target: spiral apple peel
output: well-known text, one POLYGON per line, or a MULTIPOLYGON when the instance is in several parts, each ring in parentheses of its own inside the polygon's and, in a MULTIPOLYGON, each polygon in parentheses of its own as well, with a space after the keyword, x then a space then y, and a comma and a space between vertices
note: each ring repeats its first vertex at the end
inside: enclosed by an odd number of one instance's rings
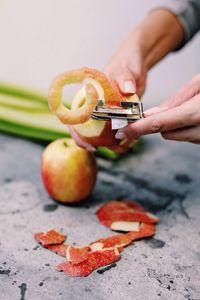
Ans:
POLYGON ((137 95, 126 97, 121 93, 115 81, 110 79, 103 73, 95 69, 88 68, 84 68, 70 71, 57 76, 52 82, 50 86, 48 100, 50 109, 60 120, 63 124, 74 125, 75 130, 82 140, 94 146, 107 146, 118 145, 120 142, 115 137, 116 130, 112 130, 111 125, 109 121, 102 121, 100 122, 91 118, 93 112, 99 100, 102 100, 105 106, 109 108, 119 108, 122 101, 126 102, 129 101, 134 101, 138 102, 139 99, 137 95), (76 83, 83 83, 84 85, 75 95, 72 102, 71 109, 66 108, 62 102, 62 91, 65 85, 76 83))

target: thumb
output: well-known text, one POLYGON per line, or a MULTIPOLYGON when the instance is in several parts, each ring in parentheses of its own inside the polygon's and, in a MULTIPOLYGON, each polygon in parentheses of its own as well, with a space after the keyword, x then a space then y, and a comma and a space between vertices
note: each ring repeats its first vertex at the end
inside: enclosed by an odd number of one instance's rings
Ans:
POLYGON ((121 73, 115 77, 115 79, 122 93, 126 95, 131 95, 135 93, 136 91, 136 82, 134 77, 131 73, 131 72, 127 70, 127 71, 121 73))

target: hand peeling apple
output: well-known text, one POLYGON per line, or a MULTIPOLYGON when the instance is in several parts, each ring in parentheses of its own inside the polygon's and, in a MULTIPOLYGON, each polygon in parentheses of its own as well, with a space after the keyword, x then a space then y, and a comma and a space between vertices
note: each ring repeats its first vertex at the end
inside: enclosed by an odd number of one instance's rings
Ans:
POLYGON ((57 254, 66 258, 67 259, 56 266, 57 271, 61 271, 70 276, 74 277, 87 276, 92 273, 96 269, 108 265, 119 260, 121 256, 121 253, 125 247, 133 243, 134 240, 140 239, 153 236, 155 232, 155 224, 160 220, 157 217, 145 211, 140 205, 135 202, 125 200, 119 201, 112 200, 103 205, 97 210, 96 214, 100 222, 105 225, 116 231, 126 232, 104 238, 101 238, 93 242, 86 246, 81 247, 65 244, 64 243, 66 236, 54 230, 51 230, 46 233, 36 233, 34 236, 37 242, 41 244, 45 248, 57 254), (123 221, 121 221, 121 214, 116 214, 116 212, 123 212, 123 221), (116 220, 116 216, 118 216, 119 220, 116 220), (113 215, 115 220, 113 223, 113 215), (145 224, 144 219, 147 221, 145 224))
POLYGON ((87 68, 83 68, 81 69, 73 70, 62 74, 56 77, 52 82, 50 86, 48 98, 49 106, 51 110, 64 124, 73 125, 76 132, 82 140, 94 146, 110 146, 119 145, 121 141, 116 139, 115 138, 116 130, 112 130, 110 121, 98 121, 91 118, 91 116, 97 104, 98 100, 102 100, 106 107, 111 108, 119 108, 122 101, 125 102, 132 101, 139 102, 139 97, 135 94, 132 96, 124 96, 120 91, 115 81, 107 78, 105 74, 95 69, 87 68), (82 89, 77 92, 72 101, 71 110, 66 108, 62 102, 62 89, 66 85, 75 83, 81 83, 85 84, 82 89))

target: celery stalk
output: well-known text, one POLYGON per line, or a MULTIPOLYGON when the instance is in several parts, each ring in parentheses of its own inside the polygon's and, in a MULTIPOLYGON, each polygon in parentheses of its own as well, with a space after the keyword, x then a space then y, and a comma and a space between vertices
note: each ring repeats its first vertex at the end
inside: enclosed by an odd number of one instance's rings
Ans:
POLYGON ((34 101, 39 102, 47 105, 48 107, 47 100, 47 96, 41 92, 29 89, 12 84, 7 83, 3 82, 0 82, 0 94, 11 95, 18 98, 29 99, 34 99, 34 101))
POLYGON ((98 147, 96 151, 96 153, 100 156, 104 158, 109 158, 111 160, 115 160, 119 159, 121 155, 120 154, 113 151, 105 147, 98 147))
POLYGON ((69 133, 67 131, 64 133, 60 132, 50 131, 40 130, 26 126, 16 124, 7 122, 5 121, 1 121, 0 124, 0 131, 5 132, 3 133, 13 134, 22 137, 33 139, 40 141, 48 141, 46 142, 52 141, 56 139, 65 137, 69 137, 69 133))
POLYGON ((13 96, 5 95, 1 95, 0 93, 0 107, 6 107, 12 109, 17 109, 22 111, 33 112, 42 112, 48 111, 49 113, 49 108, 47 107, 45 103, 42 103, 36 102, 33 100, 21 98, 17 98, 13 96))
POLYGON ((144 139, 142 138, 140 138, 136 144, 132 147, 131 152, 131 153, 136 154, 140 153, 142 148, 144 144, 144 139))
MULTIPOLYGON (((18 99, 34 103, 36 104, 37 103, 48 108, 47 94, 37 91, 29 89, 8 83, 0 82, 0 97, 5 96, 13 97, 17 100, 18 99)), ((70 108, 70 106, 69 102, 65 99, 63 99, 63 102, 66 107, 70 108)))
MULTIPOLYGON (((10 123, 4 121, 0 123, 0 131, 11 134, 26 138, 29 138, 40 141, 48 141, 46 142, 52 141, 59 138, 69 137, 70 136, 68 132, 64 134, 59 132, 55 132, 39 130, 33 128, 10 123)), ((105 147, 98 147, 96 151, 96 154, 101 157, 113 160, 119 159, 120 155, 117 153, 105 147)))
POLYGON ((18 125, 25 126, 39 130, 56 132, 58 131, 64 134, 66 134, 67 130, 67 126, 63 125, 54 115, 49 112, 32 113, 14 109, 8 109, 10 108, 0 106, 0 120, 3 121, 9 122, 9 123, 18 125))

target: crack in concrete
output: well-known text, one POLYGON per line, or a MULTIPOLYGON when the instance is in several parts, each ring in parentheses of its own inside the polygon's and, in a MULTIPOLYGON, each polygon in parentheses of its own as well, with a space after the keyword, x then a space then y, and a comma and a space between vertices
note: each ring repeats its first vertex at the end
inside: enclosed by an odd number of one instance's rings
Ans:
POLYGON ((27 287, 26 283, 23 283, 19 286, 18 286, 20 289, 20 296, 21 296, 20 300, 25 300, 25 295, 27 288, 27 287))

